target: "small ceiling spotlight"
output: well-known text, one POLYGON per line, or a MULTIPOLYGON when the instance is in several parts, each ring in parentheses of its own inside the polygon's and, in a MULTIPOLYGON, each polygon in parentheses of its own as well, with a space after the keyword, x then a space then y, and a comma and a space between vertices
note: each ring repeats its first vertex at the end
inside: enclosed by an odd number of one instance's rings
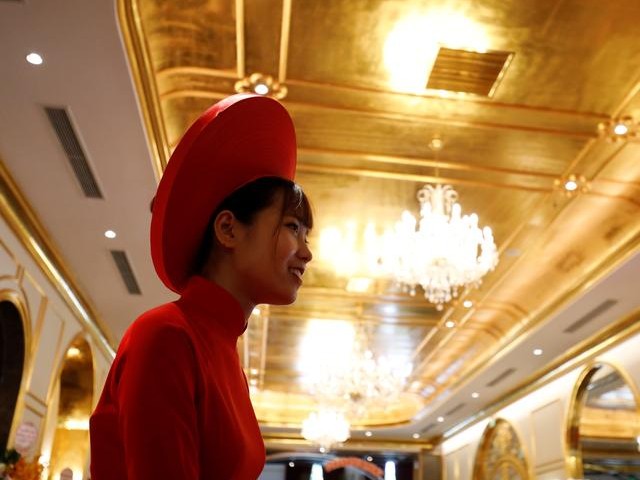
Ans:
POLYGON ((444 422, 444 417, 440 416, 438 418, 437 416, 437 421, 440 423, 444 422))
POLYGON ((417 439, 420 438, 420 434, 418 433, 414 433, 412 436, 413 439, 417 439))
POLYGON ((368 462, 372 462, 373 460, 372 456, 367 456, 366 459, 368 462))
POLYGON ((583 175, 571 174, 567 176, 554 180, 554 187, 565 194, 566 196, 571 197, 580 193, 584 193, 588 192, 590 188, 590 184, 583 175))
POLYGON ((479 397, 479 393, 477 392, 473 392, 471 395, 472 398, 477 399, 479 397))
POLYGON ((254 73, 246 77, 235 82, 235 89, 237 93, 248 92, 252 92, 261 95, 273 97, 277 99, 281 99, 285 97, 287 93, 287 88, 276 81, 272 76, 259 73, 254 73))
POLYGON ((326 453, 326 448, 324 447, 320 447, 319 450, 320 453, 326 453))
POLYGON ((370 431, 366 431, 365 434, 366 437, 370 437, 372 436, 372 432, 370 431))
POLYGON ((40 65, 44 62, 42 56, 37 53, 34 52, 30 52, 26 57, 26 59, 30 64, 35 65, 40 65))
POLYGON ((533 355, 537 356, 541 356, 543 354, 543 350, 539 348, 537 348, 532 351, 533 355))
POLYGON ((455 325, 456 325, 454 321, 448 320, 450 321, 445 322, 445 326, 450 329, 455 327, 455 325))
POLYGON ((470 300, 466 300, 463 302, 463 306, 468 309, 472 307, 473 306, 473 302, 470 300))
POLYGON ((605 122, 598 123, 598 129, 600 136, 611 142, 627 141, 640 136, 640 126, 639 122, 629 115, 613 118, 605 122))
POLYGON ((291 462, 288 463, 288 466, 292 468, 295 466, 295 463, 291 461, 291 462))
POLYGON ((115 231, 111 230, 108 230, 104 232, 104 236, 109 239, 113 239, 116 238, 117 235, 115 231))

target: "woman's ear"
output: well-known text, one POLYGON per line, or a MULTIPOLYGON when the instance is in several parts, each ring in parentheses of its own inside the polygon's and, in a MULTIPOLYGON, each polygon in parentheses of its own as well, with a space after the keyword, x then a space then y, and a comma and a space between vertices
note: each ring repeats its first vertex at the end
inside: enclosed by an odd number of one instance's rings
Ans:
POLYGON ((216 240, 222 247, 231 248, 236 245, 238 239, 237 236, 237 220, 232 212, 228 210, 222 210, 216 217, 214 221, 213 228, 216 240))

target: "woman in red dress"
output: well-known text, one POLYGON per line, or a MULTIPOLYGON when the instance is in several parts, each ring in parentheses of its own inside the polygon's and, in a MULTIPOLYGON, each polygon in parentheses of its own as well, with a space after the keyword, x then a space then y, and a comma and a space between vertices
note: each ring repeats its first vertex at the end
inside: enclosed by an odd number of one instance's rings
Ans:
POLYGON ((166 286, 181 295, 179 300, 148 311, 138 318, 124 334, 90 424, 92 480, 156 480, 162 478, 185 480, 256 480, 263 468, 266 453, 236 349, 237 339, 245 331, 250 314, 257 303, 288 304, 295 300, 307 263, 312 259, 306 236, 313 223, 308 200, 298 185, 293 182, 296 163, 295 131, 290 117, 282 105, 273 99, 244 93, 227 98, 210 108, 190 127, 173 153, 157 190, 152 209, 151 254, 157 273, 166 286))

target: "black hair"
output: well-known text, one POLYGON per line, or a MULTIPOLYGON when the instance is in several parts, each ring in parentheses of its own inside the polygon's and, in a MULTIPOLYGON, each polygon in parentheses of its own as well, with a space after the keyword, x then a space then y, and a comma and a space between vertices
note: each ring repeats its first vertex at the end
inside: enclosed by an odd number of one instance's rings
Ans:
POLYGON ((281 216, 293 215, 306 227, 310 230, 313 226, 313 216, 309 200, 300 186, 294 182, 280 177, 261 177, 237 189, 224 199, 211 216, 208 223, 200 249, 194 263, 196 273, 200 273, 207 262, 214 244, 213 224, 219 213, 226 210, 230 211, 241 222, 247 225, 251 224, 259 212, 271 206, 276 200, 280 192, 283 198, 281 216))

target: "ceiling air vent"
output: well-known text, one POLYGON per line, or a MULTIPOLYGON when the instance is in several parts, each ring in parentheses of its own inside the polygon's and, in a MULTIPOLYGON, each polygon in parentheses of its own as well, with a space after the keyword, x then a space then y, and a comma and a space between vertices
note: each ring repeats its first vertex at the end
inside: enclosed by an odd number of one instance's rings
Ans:
POLYGON ((465 93, 491 97, 511 60, 513 53, 509 52, 494 51, 482 53, 478 52, 441 47, 439 51, 427 83, 428 89, 449 91, 459 93, 465 93))
POLYGON ((85 195, 90 198, 103 198, 95 178, 92 172, 67 112, 64 108, 45 107, 45 110, 51 124, 65 152, 78 181, 85 195))
POLYGON ((567 327, 564 331, 566 333, 573 333, 580 329, 603 313, 611 308, 619 302, 613 299, 608 299, 603 302, 599 305, 587 313, 567 327))
POLYGON ((485 385, 488 387, 492 387, 496 385, 502 381, 507 377, 513 373, 515 372, 515 368, 509 368, 497 376, 492 380, 485 385))
POLYGON ((110 252, 115 263, 129 293, 131 294, 140 295, 141 291, 125 252, 120 250, 111 250, 110 252))
POLYGON ((460 403, 447 412, 445 414, 446 417, 450 416, 454 414, 460 410, 465 407, 466 404, 464 403, 460 403))

